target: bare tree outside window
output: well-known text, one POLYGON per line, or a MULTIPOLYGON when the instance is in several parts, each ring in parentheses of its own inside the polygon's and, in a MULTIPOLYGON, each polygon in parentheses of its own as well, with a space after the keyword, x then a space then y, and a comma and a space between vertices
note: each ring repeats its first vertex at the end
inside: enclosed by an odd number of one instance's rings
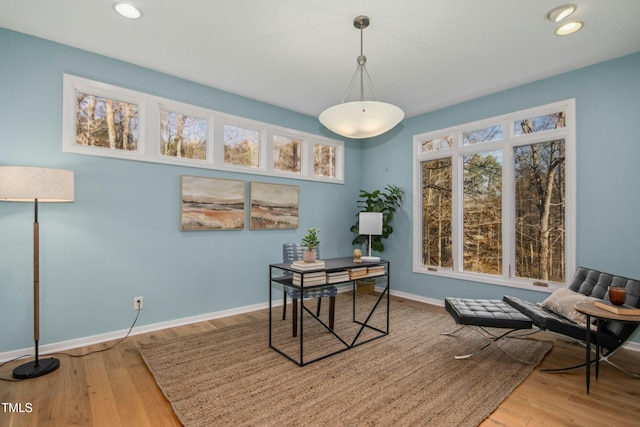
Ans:
POLYGON ((274 135, 273 142, 273 163, 274 169, 287 172, 300 173, 301 157, 301 140, 278 135, 274 135))
POLYGON ((466 132, 463 133, 463 145, 468 145, 479 144, 503 139, 503 130, 501 125, 495 125, 482 129, 466 132))
POLYGON ((200 160, 206 160, 207 136, 207 120, 199 118, 167 111, 161 110, 160 115, 161 154, 164 156, 200 160))
POLYGON ((422 141, 422 146, 421 148, 423 153, 439 151, 449 149, 453 147, 453 136, 447 136, 447 137, 431 139, 426 141, 422 141))
POLYGON ((138 106, 134 104, 80 92, 76 92, 76 145, 106 148, 114 150, 137 151, 138 115, 138 106))
POLYGON ((224 163, 228 165, 242 166, 255 168, 259 168, 259 144, 260 132, 229 125, 224 125, 224 163))
POLYGON ((468 155, 463 158, 464 167, 463 204, 463 236, 464 270, 488 274, 501 274, 502 266, 502 151, 468 155))
MULTIPOLYGON (((515 216, 516 220, 516 276, 563 282, 565 277, 565 140, 557 140, 518 147, 514 150, 516 194, 515 216)), ((528 120, 523 120, 518 124, 524 135, 565 126, 565 117, 563 112, 528 120)))
POLYGON ((531 280, 564 284, 568 269, 575 268, 575 229, 571 218, 575 218, 575 162, 575 128, 567 125, 567 116, 576 117, 573 99, 546 106, 497 117, 474 123, 414 136, 414 158, 419 169, 415 169, 420 191, 418 200, 421 219, 413 225, 421 228, 421 239, 414 249, 422 251, 414 259, 414 269, 418 272, 440 271, 447 276, 464 278, 485 275, 490 282, 520 286, 531 285, 531 280), (567 155, 572 161, 567 165, 567 155))
POLYGON ((314 154, 314 176, 335 177, 336 175, 336 150, 334 146, 322 144, 313 144, 314 154))
POLYGON ((450 157, 445 159, 434 160, 422 162, 422 211, 423 215, 422 222, 422 256, 423 264, 443 268, 451 268, 453 260, 452 253, 452 162, 450 157))

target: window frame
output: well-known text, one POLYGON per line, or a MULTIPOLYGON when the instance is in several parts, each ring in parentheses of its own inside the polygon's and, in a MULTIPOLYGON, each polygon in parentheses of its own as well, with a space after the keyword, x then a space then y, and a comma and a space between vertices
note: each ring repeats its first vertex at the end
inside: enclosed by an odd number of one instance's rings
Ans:
POLYGON ((438 130, 415 135, 413 136, 413 272, 417 273, 518 288, 550 292, 568 284, 576 267, 576 122, 575 99, 566 100, 438 130), (547 286, 539 286, 541 279, 519 278, 512 274, 510 266, 515 263, 515 197, 513 153, 515 147, 553 141, 563 139, 565 146, 565 283, 545 282, 547 286), (465 155, 493 151, 501 150, 503 155, 502 188, 502 271, 500 275, 494 275, 471 272, 463 270, 463 196, 463 160, 465 155), (451 269, 433 267, 422 263, 422 161, 452 158, 452 237, 453 245, 452 254, 453 260, 451 269), (565 111, 566 120, 564 128, 542 131, 534 133, 516 136, 515 123, 522 120, 560 112, 565 111), (464 146, 462 138, 463 133, 488 127, 497 124, 503 124, 503 139, 499 141, 492 141, 464 146), (422 153, 422 142, 442 137, 453 135, 454 143, 452 148, 442 150, 422 153))
POLYGON ((182 166, 285 178, 299 180, 305 180, 344 184, 344 141, 329 138, 220 112, 95 81, 63 73, 63 124, 62 147, 63 152, 182 166), (111 150, 99 147, 85 146, 76 144, 76 91, 136 104, 138 108, 138 138, 136 151, 111 150), (202 160, 165 156, 161 154, 160 115, 161 109, 180 114, 193 116, 207 121, 207 136, 206 159, 202 160), (238 165, 227 165, 224 161, 224 124, 255 130, 259 133, 259 167, 246 167, 238 165), (273 165, 273 140, 274 134, 301 140, 301 173, 276 170, 273 165), (313 162, 313 147, 316 143, 335 147, 335 176, 331 177, 314 175, 313 162))

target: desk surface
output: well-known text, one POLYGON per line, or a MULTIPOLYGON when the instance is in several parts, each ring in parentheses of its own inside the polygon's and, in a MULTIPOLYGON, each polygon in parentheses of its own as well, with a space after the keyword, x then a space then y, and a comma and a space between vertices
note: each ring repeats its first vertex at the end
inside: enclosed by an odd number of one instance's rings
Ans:
POLYGON ((594 301, 583 301, 575 304, 575 309, 580 312, 587 315, 605 319, 614 320, 636 322, 640 323, 640 316, 634 315, 627 315, 617 314, 613 312, 600 308, 595 305, 594 301))
POLYGON ((353 256, 348 257, 320 259, 319 260, 325 262, 325 267, 314 270, 305 270, 303 271, 292 268, 291 263, 285 263, 271 264, 270 267, 280 268, 282 269, 305 273, 313 271, 324 271, 339 270, 373 266, 383 264, 388 264, 388 261, 382 260, 375 262, 363 262, 357 263, 353 261, 353 256))

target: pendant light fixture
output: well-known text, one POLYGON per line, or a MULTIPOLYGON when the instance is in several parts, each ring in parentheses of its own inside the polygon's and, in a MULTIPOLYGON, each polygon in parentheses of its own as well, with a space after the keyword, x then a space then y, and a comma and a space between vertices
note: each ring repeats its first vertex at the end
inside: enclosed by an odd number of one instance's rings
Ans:
POLYGON ((404 112, 397 106, 380 101, 370 76, 366 68, 366 58, 363 53, 363 30, 369 26, 370 20, 367 16, 360 15, 355 18, 353 24, 355 28, 360 30, 360 54, 357 59, 357 67, 352 79, 340 104, 331 107, 322 112, 319 117, 319 121, 330 130, 345 137, 357 139, 374 137, 390 130, 398 124, 404 117, 404 112), (360 100, 352 102, 345 102, 358 78, 359 78, 360 100), (375 98, 373 101, 364 101, 365 78, 375 98))

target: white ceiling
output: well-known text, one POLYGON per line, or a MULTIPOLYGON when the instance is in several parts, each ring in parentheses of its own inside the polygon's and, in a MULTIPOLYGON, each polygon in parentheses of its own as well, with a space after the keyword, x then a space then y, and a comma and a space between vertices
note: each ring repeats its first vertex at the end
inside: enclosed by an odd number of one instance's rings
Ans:
POLYGON ((584 29, 565 38, 554 35, 557 24, 545 20, 545 14, 564 0, 169 0, 130 0, 143 10, 143 18, 135 21, 122 18, 113 11, 113 0, 0 0, 0 26, 111 57, 313 116, 341 100, 355 70, 360 48, 360 35, 352 20, 361 13, 370 17, 372 23, 364 32, 364 53, 368 58, 367 67, 382 101, 397 104, 410 117, 498 91, 628 54, 640 51, 640 0, 572 0, 579 8, 571 18, 584 21, 584 29))

